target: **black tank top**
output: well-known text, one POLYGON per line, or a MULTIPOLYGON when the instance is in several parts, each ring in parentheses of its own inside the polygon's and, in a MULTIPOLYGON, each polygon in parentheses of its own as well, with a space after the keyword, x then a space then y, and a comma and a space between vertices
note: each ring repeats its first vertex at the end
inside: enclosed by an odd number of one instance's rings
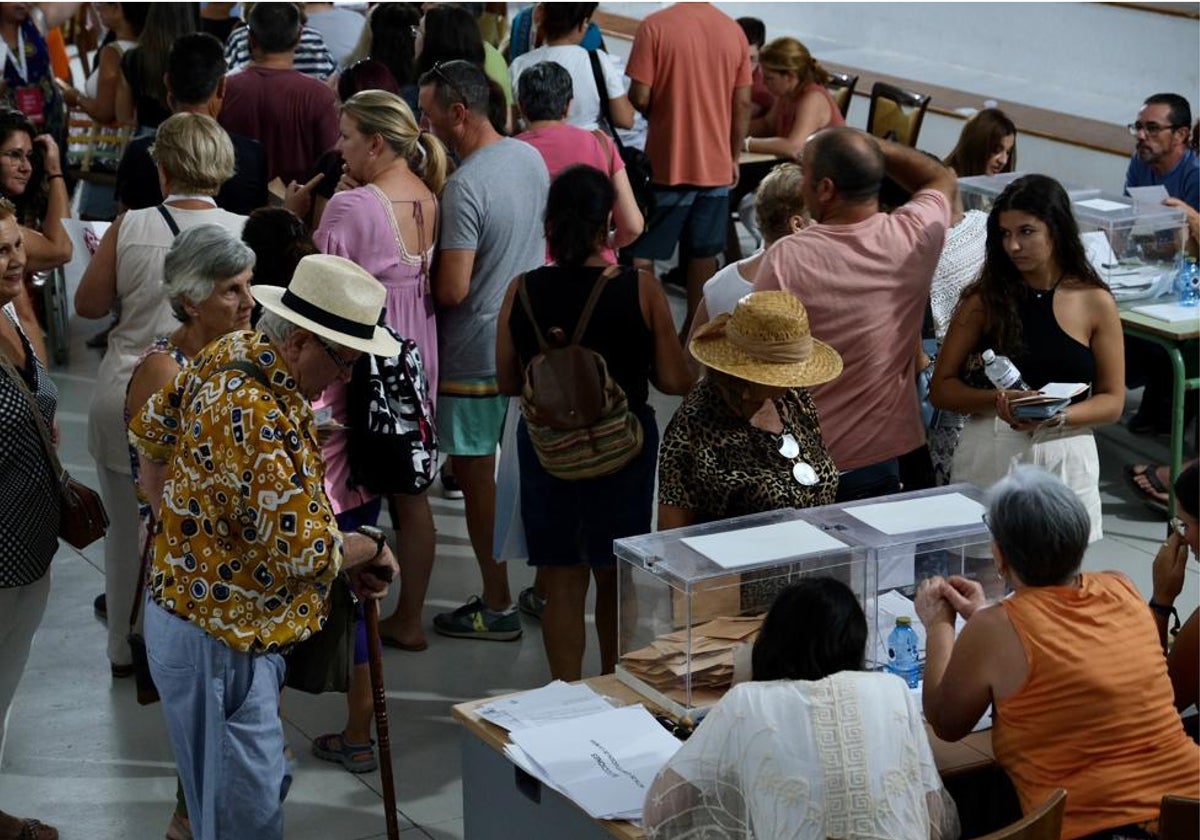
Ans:
MULTIPOLYGON (((1092 350, 1065 332, 1055 318, 1053 307, 1055 289, 1039 294, 1026 286, 1018 302, 1022 345, 1020 352, 1010 354, 1011 359, 1021 373, 1025 383, 1033 389, 1039 389, 1051 382, 1072 383, 1094 383, 1095 363, 1092 350)), ((980 351, 989 347, 995 348, 994 337, 985 335, 980 351)), ((1086 398, 1087 391, 1076 399, 1086 398)))
MULTIPOLYGON (((618 275, 609 279, 596 305, 581 344, 604 357, 610 373, 627 395, 630 409, 638 410, 646 404, 648 397, 648 380, 653 360, 653 337, 643 318, 639 301, 637 272, 624 268, 618 275)), ((573 332, 588 298, 604 267, 570 267, 546 266, 527 273, 526 284, 535 317, 544 336, 554 327, 560 327, 569 338, 573 332)), ((518 298, 513 301, 509 325, 515 347, 523 369, 539 351, 538 342, 523 306, 518 298)))

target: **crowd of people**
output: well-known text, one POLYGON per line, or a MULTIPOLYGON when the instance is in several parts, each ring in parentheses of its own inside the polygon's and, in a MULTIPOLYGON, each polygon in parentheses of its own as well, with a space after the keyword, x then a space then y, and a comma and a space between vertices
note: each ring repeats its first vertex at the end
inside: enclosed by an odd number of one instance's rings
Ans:
MULTIPOLYGON (((1198 536, 1195 465, 1176 484, 1182 522, 1156 557, 1150 607, 1122 576, 1079 573, 1085 547, 1102 536, 1096 427, 1119 421, 1128 387, 1147 384, 1139 425, 1156 429, 1163 385, 1153 348, 1125 346, 1114 298, 1086 255, 1064 186, 1044 174, 1013 179, 988 211, 964 208, 956 178, 1015 172, 1017 125, 995 107, 973 115, 946 160, 848 127, 821 64, 796 37, 767 38, 761 20, 733 20, 709 3, 677 3, 640 21, 624 73, 606 52, 589 3, 541 3, 515 16, 506 57, 471 4, 375 3, 365 14, 323 3, 230 4, 0 4, 7 109, 0 110, 0 416, 3 425, 0 719, 5 718, 46 603, 60 517, 58 481, 38 428, 54 429, 56 393, 26 276, 72 259, 66 228, 73 188, 80 217, 113 222, 95 246, 72 304, 80 317, 111 320, 88 417, 88 444, 110 521, 104 544, 105 590, 93 607, 108 623, 107 654, 115 680, 135 674, 129 630, 140 625, 180 781, 167 838, 281 837, 290 775, 278 706, 289 650, 322 631, 336 580, 367 600, 399 587, 397 609, 379 623, 383 646, 417 654, 428 647, 423 611, 437 547, 429 486, 463 501, 479 594, 431 621, 448 638, 516 641, 523 612, 540 620, 550 677, 582 678, 590 582, 602 673, 617 665, 616 538, 754 513, 861 499, 964 480, 986 487, 994 561, 1013 596, 988 606, 975 580, 928 578, 915 602, 929 635, 923 715, 942 738, 961 738, 993 706, 996 756, 1029 811, 1058 786, 1069 791, 1063 837, 1149 837, 1162 793, 1200 794, 1200 755, 1176 712, 1197 699, 1195 613, 1170 648, 1166 624, 1198 536), (413 462, 446 456, 401 490, 364 481, 354 434, 377 428, 356 395, 376 385, 416 395, 400 425, 421 440, 413 462), (1033 392, 1054 381, 1090 387, 1047 421, 1021 420, 1011 405, 1030 391, 995 389, 981 371, 987 349, 1011 358, 1033 392), (497 452, 519 476, 519 524, 536 582, 513 596, 497 523, 497 452), (57 26, 92 15, 101 35, 80 86, 54 69, 57 26), (65 130, 68 107, 93 121, 87 165, 113 155, 109 173, 85 170, 65 130), (687 294, 686 317, 677 325, 656 270, 676 253, 687 294), (760 249, 743 260, 729 233, 738 207, 760 249), (645 119, 644 157, 632 156, 619 131, 645 119), (650 388, 684 399, 672 418, 655 416, 650 388), (740 167, 744 152, 778 157, 768 166, 740 167), (572 349, 573 375, 544 386, 572 349), (375 528, 386 502, 395 540, 375 528), (1046 736, 1073 730, 1084 744, 1046 736)), ((793 837, 807 815, 825 836, 957 837, 959 818, 937 774, 917 703, 892 676, 864 673, 866 618, 844 584, 816 578, 780 593, 754 646, 753 680, 730 691, 655 783, 645 811, 650 836, 793 837), (845 760, 829 745, 854 733, 863 752, 845 760), (861 790, 854 814, 838 808, 850 777, 861 790), (798 800, 791 779, 811 781, 798 800)), ((1158 93, 1139 110, 1126 186, 1160 184, 1188 210, 1191 238, 1172 245, 1196 253, 1200 170, 1189 102, 1158 93)), ((315 738, 314 753, 355 773, 374 770, 367 642, 360 609, 344 728, 315 738)), ((54 840, 54 828, 0 812, 0 839, 54 840)), ((1129 478, 1149 502, 1164 502, 1166 477, 1156 465, 1136 465, 1129 478)))

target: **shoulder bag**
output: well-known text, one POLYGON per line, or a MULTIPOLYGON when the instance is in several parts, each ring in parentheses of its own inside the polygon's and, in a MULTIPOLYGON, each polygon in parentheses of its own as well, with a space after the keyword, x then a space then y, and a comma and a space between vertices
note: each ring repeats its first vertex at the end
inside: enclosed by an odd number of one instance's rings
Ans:
POLYGON ((624 145, 621 140, 612 120, 610 103, 599 56, 596 51, 589 51, 589 58, 599 98, 601 121, 608 129, 618 153, 625 165, 626 171, 636 202, 644 218, 648 230, 651 216, 656 207, 651 168, 649 158, 642 150, 624 145))

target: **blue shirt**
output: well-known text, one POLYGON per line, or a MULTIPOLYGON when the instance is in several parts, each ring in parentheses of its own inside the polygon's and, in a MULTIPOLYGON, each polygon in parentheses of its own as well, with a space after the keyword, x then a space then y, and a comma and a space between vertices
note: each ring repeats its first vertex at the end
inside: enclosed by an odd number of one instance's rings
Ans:
POLYGON ((1200 161, 1195 152, 1189 149, 1175 167, 1164 176, 1160 177, 1150 166, 1139 159, 1135 153, 1131 158, 1127 172, 1124 188, 1156 185, 1161 184, 1165 186, 1169 196, 1180 199, 1194 209, 1200 210, 1200 161))

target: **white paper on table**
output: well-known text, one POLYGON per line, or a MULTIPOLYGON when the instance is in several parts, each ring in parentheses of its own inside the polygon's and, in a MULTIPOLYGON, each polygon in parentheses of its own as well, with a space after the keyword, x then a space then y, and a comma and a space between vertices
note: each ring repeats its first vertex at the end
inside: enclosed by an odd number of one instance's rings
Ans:
POLYGON ((885 534, 901 534, 930 529, 962 526, 980 522, 985 509, 977 502, 959 493, 950 493, 921 498, 851 507, 845 512, 867 525, 885 534))
POLYGON ((1161 205, 1169 196, 1165 185, 1156 185, 1137 187, 1129 187, 1126 191, 1129 197, 1133 200, 1135 204, 1148 205, 1161 205))
POLYGON ((558 679, 543 687, 498 700, 476 708, 476 712, 481 718, 509 731, 513 731, 607 711, 613 708, 607 700, 585 684, 568 684, 558 679))
POLYGON ((1162 303, 1132 307, 1132 311, 1147 315, 1153 318, 1170 323, 1176 323, 1192 321, 1200 318, 1200 308, 1194 307, 1185 307, 1175 303, 1162 303))
POLYGON ((810 555, 826 551, 849 548, 846 544, 807 522, 792 521, 731 531, 703 536, 681 538, 684 544, 707 557, 723 568, 734 568, 766 562, 810 555))
POLYGON ((595 819, 631 818, 635 813, 640 816, 645 797, 655 776, 682 744, 663 728, 645 708, 637 704, 568 721, 524 729, 511 733, 511 740, 543 772, 545 781, 571 799, 595 819))
POLYGON ((1083 245, 1088 259, 1097 272, 1101 272, 1104 265, 1113 265, 1117 263, 1118 259, 1106 234, 1102 231, 1091 231, 1080 234, 1080 238, 1083 245))
POLYGON ((1110 212, 1124 209, 1128 209, 1130 205, 1101 198, 1094 198, 1075 202, 1076 206, 1082 207, 1102 212, 1110 212))

